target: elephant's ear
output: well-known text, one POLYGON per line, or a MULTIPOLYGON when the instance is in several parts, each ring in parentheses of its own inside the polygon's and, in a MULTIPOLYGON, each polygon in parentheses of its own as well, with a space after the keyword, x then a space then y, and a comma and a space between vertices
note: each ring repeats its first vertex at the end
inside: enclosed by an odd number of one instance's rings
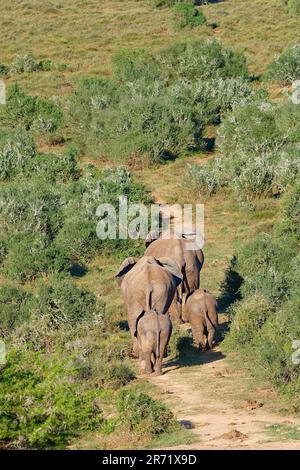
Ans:
POLYGON ((136 258, 130 257, 128 258, 126 258, 122 263, 119 269, 119 270, 115 276, 116 280, 120 286, 124 277, 133 267, 136 264, 137 260, 136 258))
POLYGON ((182 282, 183 278, 183 276, 179 266, 176 261, 172 260, 171 258, 165 257, 160 257, 157 261, 174 276, 177 286, 182 282))
POLYGON ((145 239, 145 244, 146 248, 154 241, 158 239, 160 235, 158 230, 151 230, 147 235, 145 239))

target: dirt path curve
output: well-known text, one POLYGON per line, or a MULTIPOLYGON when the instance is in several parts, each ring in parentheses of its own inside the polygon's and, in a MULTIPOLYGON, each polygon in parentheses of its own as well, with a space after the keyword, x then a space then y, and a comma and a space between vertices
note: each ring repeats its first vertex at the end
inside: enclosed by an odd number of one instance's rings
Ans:
POLYGON ((191 365, 177 364, 165 365, 164 374, 159 377, 149 377, 150 381, 161 389, 163 393, 161 397, 173 411, 179 421, 185 422, 187 427, 192 426, 191 432, 195 437, 195 443, 174 447, 174 449, 294 449, 300 449, 300 440, 284 440, 279 436, 271 436, 269 429, 300 429, 300 420, 285 416, 278 415, 269 410, 269 405, 277 396, 268 389, 247 390, 247 376, 230 368, 226 356, 225 358, 218 347, 214 350, 199 354, 198 364, 191 365))

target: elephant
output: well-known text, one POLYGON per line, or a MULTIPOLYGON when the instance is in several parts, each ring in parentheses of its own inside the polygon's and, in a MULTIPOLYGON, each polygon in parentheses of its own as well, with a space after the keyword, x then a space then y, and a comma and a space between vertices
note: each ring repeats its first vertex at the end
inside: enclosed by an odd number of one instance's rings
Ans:
POLYGON ((147 309, 146 300, 147 289, 152 288, 151 300, 153 309, 159 314, 163 315, 167 313, 172 302, 177 288, 182 281, 182 274, 176 262, 171 259, 164 257, 156 258, 152 256, 145 256, 140 259, 130 258, 125 259, 121 265, 118 272, 115 277, 121 289, 122 295, 127 308, 128 320, 130 330, 133 342, 133 355, 138 358, 137 328, 138 320, 143 316, 147 309))
POLYGON ((200 287, 200 272, 204 263, 204 254, 200 247, 198 247, 193 239, 181 238, 171 238, 167 239, 155 237, 155 233, 150 232, 147 237, 145 243, 147 247, 145 251, 145 256, 153 256, 157 258, 165 256, 174 260, 180 268, 183 277, 183 281, 178 287, 176 296, 170 309, 170 314, 173 321, 178 322, 182 322, 182 307, 184 295, 189 295, 200 287), (155 238, 151 241, 151 237, 155 238))
POLYGON ((155 375, 162 375, 162 360, 172 332, 172 324, 168 314, 162 314, 152 307, 153 286, 149 286, 147 294, 147 309, 142 317, 138 320, 137 327, 137 338, 139 349, 139 355, 141 362, 143 373, 151 374, 154 370, 155 375))
POLYGON ((214 343, 214 336, 218 325, 217 302, 213 295, 205 289, 198 289, 191 294, 187 299, 183 312, 183 320, 190 323, 192 330, 194 345, 198 347, 201 346, 204 351, 207 347, 211 349, 214 343))

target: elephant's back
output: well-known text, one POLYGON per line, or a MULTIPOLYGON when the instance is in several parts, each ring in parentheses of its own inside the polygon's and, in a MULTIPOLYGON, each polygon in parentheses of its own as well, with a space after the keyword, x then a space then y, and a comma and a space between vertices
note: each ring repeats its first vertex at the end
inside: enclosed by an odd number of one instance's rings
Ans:
POLYGON ((152 256, 156 258, 164 257, 168 257, 176 261, 180 268, 183 264, 183 257, 181 240, 175 239, 164 239, 160 238, 152 242, 147 248, 145 252, 145 256, 152 256))

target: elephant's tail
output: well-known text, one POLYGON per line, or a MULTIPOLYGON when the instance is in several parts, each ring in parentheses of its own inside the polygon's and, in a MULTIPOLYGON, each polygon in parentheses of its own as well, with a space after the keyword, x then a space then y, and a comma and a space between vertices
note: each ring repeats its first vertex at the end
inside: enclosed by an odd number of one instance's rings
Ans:
POLYGON ((160 356, 160 326, 159 322, 158 313, 156 313, 157 326, 156 339, 156 358, 159 358, 160 356))
POLYGON ((207 290, 203 289, 204 308, 204 312, 206 324, 207 329, 210 329, 210 327, 213 327, 216 331, 217 325, 214 324, 209 316, 208 311, 207 305, 206 302, 206 291, 207 290))

